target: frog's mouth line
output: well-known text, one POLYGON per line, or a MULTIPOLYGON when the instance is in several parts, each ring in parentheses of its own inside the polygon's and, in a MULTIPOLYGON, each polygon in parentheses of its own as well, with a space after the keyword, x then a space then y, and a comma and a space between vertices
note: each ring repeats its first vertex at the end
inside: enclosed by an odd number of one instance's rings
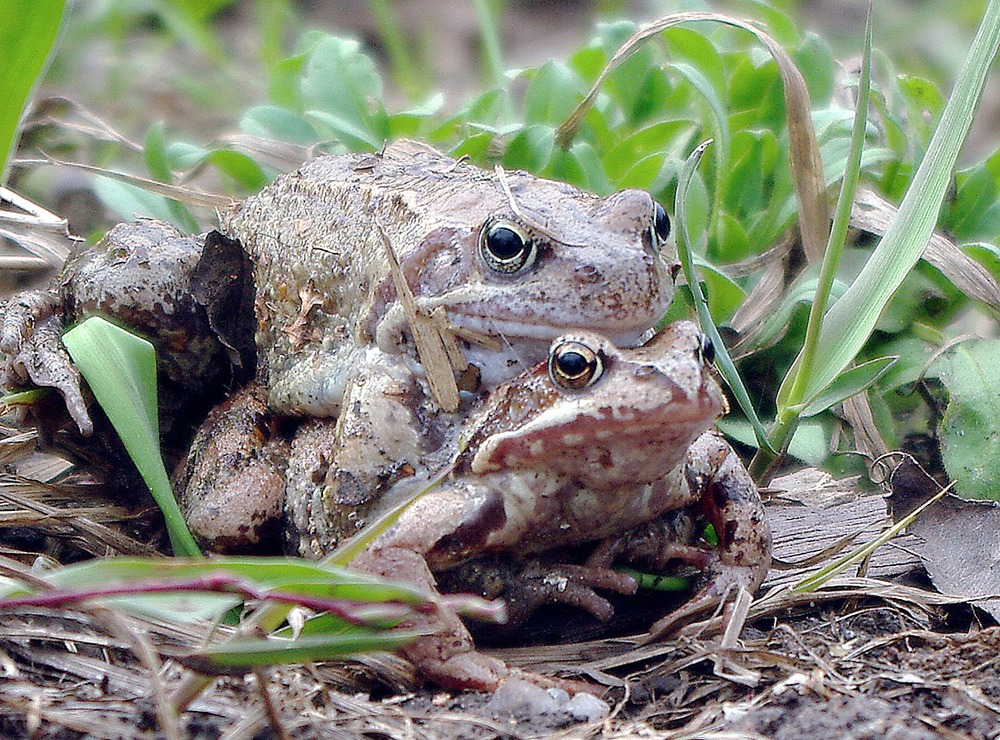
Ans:
MULTIPOLYGON (((590 331, 586 326, 566 324, 556 324, 542 320, 538 321, 526 321, 515 318, 502 318, 495 316, 485 316, 452 310, 449 314, 449 320, 457 327, 470 332, 496 337, 508 344, 512 344, 514 340, 526 339, 548 342, 564 334, 580 331, 590 331)), ((600 333, 618 347, 636 347, 646 343, 656 332, 655 328, 647 324, 614 327, 604 324, 600 328, 600 333)))

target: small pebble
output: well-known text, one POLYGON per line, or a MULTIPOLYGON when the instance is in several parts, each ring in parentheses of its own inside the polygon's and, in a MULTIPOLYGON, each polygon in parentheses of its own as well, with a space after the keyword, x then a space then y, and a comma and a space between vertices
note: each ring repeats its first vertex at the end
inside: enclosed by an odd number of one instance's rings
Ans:
POLYGON ((563 689, 552 687, 546 690, 549 696, 555 701, 558 706, 562 707, 570 701, 570 696, 568 692, 563 689))
POLYGON ((521 679, 512 678, 502 682, 486 706, 496 715, 509 715, 535 716, 547 713, 555 713, 561 711, 557 701, 544 689, 532 683, 521 679))
POLYGON ((610 708, 607 703, 590 693, 581 692, 573 696, 571 700, 561 707, 562 711, 569 715, 575 720, 581 722, 593 722, 602 720, 609 716, 610 708))

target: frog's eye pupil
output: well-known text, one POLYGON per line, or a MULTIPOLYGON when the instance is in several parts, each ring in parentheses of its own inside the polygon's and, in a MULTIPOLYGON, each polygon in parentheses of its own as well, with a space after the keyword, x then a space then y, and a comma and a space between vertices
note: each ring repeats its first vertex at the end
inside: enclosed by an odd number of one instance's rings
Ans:
POLYGON ((524 244, 519 235, 511 229, 506 227, 500 226, 491 230, 487 238, 490 251, 495 257, 501 260, 508 260, 514 258, 524 250, 524 244))
POLYGON ((654 213, 653 230, 657 242, 661 245, 667 241, 671 231, 671 222, 663 206, 658 203, 654 203, 654 213))
POLYGON ((715 351, 714 344, 708 336, 703 334, 700 339, 700 344, 698 352, 700 357, 705 364, 713 364, 715 357, 715 351))
POLYGON ((519 273, 530 268, 537 258, 537 244, 519 229, 505 223, 493 223, 488 225, 481 234, 479 249, 481 256, 489 268, 496 272, 506 274, 519 273))
POLYGON ((603 371, 603 364, 600 354, 589 347, 579 342, 567 341, 556 345, 550 354, 549 365, 549 375, 553 382, 561 388, 571 390, 583 388, 595 382, 601 375, 603 371))

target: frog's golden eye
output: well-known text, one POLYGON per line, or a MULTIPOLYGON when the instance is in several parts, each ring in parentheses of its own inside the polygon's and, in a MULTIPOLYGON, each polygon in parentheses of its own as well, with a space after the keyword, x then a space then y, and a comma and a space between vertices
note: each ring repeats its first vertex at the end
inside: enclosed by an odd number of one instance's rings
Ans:
POLYGON ((509 274, 521 273, 527 270, 535 263, 538 253, 538 247, 534 240, 517 225, 505 220, 488 221, 479 235, 479 252, 483 260, 490 269, 498 273, 509 274))
POLYGON ((575 341, 565 341, 554 346, 551 350, 548 365, 549 374, 552 381, 558 386, 564 389, 571 390, 583 388, 592 384, 600 378, 603 372, 603 361, 600 353, 595 351, 586 345, 575 341))
POLYGON ((653 223, 651 229, 651 240, 654 250, 658 252, 660 247, 664 245, 669 237, 671 230, 671 222, 663 206, 654 202, 653 223))

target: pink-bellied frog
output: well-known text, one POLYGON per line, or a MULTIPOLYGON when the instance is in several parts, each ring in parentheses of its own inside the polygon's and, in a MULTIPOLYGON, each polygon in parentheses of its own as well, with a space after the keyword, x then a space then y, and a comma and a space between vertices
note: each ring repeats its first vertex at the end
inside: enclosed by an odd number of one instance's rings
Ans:
MULTIPOLYGON (((704 605, 738 585, 752 591, 759 586, 770 565, 770 534, 757 490, 734 451, 710 427, 727 406, 721 390, 710 373, 710 345, 693 323, 677 321, 643 347, 619 350, 605 336, 576 331, 554 340, 547 360, 494 390, 450 443, 455 455, 445 474, 419 476, 392 487, 380 500, 369 520, 393 511, 397 518, 354 557, 351 566, 436 590, 436 576, 490 553, 512 553, 515 557, 544 560, 548 551, 568 545, 595 543, 589 562, 573 568, 587 582, 625 591, 636 586, 629 578, 607 570, 615 561, 659 569, 672 559, 697 564, 708 573, 709 583, 689 604, 704 605), (672 517, 683 509, 712 523, 719 539, 716 549, 672 540, 655 522, 672 517)), ((433 632, 403 650, 427 678, 445 687, 491 689, 518 670, 476 651, 467 629, 443 600, 434 611, 414 615, 406 625, 433 632)), ((289 498, 292 518, 305 528, 326 515, 319 497, 297 496, 289 498)), ((324 521, 299 543, 330 551, 341 542, 324 521)), ((292 465, 298 479, 309 477, 299 458, 316 460, 316 449, 299 439, 293 444, 292 465)), ((554 683, 545 676, 528 676, 540 684, 554 683)), ((338 534, 352 535, 353 525, 338 534)))

